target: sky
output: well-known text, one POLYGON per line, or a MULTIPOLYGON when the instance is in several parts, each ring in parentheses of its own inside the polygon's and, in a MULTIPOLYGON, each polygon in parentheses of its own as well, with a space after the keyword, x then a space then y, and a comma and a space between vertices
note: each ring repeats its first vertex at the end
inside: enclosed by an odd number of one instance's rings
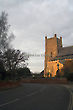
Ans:
POLYGON ((14 48, 22 50, 24 52, 30 53, 35 55, 31 57, 29 57, 28 66, 29 67, 31 71, 35 72, 39 72, 43 70, 44 68, 44 56, 42 56, 40 55, 43 54, 44 54, 45 48, 45 36, 48 36, 48 38, 53 37, 55 33, 56 33, 58 37, 62 36, 63 38, 63 46, 68 46, 73 45, 73 0, 0 0, 0 14, 2 11, 6 11, 7 14, 8 12, 8 22, 11 26, 10 30, 14 33, 15 37, 15 38, 12 43, 14 48), (41 56, 39 56, 35 56, 38 54, 41 56))

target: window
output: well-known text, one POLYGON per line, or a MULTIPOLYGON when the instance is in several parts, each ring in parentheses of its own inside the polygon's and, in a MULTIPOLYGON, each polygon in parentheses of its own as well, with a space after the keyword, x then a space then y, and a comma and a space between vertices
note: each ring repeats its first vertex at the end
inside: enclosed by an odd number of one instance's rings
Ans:
POLYGON ((51 58, 52 56, 52 51, 51 53, 51 58))

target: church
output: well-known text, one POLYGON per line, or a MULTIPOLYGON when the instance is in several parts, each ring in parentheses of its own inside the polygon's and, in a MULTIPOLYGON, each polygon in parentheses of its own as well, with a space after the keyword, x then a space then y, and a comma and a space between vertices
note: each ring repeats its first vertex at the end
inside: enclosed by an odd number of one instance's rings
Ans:
POLYGON ((63 67, 65 61, 68 60, 72 60, 73 58, 73 46, 63 47, 62 42, 62 37, 58 38, 57 37, 56 33, 54 36, 55 37, 49 38, 48 39, 46 35, 45 40, 45 54, 44 69, 44 77, 55 77, 56 75, 57 70, 61 70, 63 67))

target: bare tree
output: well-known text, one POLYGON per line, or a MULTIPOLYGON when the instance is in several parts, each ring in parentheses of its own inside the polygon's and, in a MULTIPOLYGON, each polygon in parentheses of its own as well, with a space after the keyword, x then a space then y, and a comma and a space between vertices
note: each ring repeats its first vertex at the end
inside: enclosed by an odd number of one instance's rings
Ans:
POLYGON ((19 50, 11 49, 9 49, 5 52, 4 53, 2 59, 3 57, 3 63, 6 71, 9 71, 12 75, 15 74, 16 74, 16 69, 22 67, 20 66, 24 65, 24 67, 28 64, 24 61, 28 60, 28 56, 29 57, 26 53, 24 53, 19 50))
POLYGON ((23 66, 24 68, 26 66, 26 62, 24 61, 28 60, 28 55, 27 54, 20 51, 21 50, 12 49, 10 46, 10 44, 13 38, 14 38, 14 34, 13 33, 9 34, 9 29, 10 25, 8 23, 8 18, 7 20, 8 14, 4 12, 3 11, 0 17, 0 65, 2 61, 3 68, 1 69, 4 69, 4 73, 6 71, 7 73, 7 71, 11 73, 11 74, 15 74, 16 71, 14 71, 18 68, 23 66))
POLYGON ((14 39, 14 35, 12 34, 8 35, 10 25, 8 24, 8 20, 7 16, 8 18, 8 14, 4 12, 2 12, 0 18, 0 50, 2 53, 6 51, 9 47, 10 42, 13 37, 14 39))

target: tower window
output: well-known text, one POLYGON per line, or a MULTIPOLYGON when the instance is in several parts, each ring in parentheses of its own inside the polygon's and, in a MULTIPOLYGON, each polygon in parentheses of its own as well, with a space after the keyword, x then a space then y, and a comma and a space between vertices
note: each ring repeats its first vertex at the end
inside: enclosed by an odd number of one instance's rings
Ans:
POLYGON ((52 51, 51 53, 51 58, 52 56, 52 51))

